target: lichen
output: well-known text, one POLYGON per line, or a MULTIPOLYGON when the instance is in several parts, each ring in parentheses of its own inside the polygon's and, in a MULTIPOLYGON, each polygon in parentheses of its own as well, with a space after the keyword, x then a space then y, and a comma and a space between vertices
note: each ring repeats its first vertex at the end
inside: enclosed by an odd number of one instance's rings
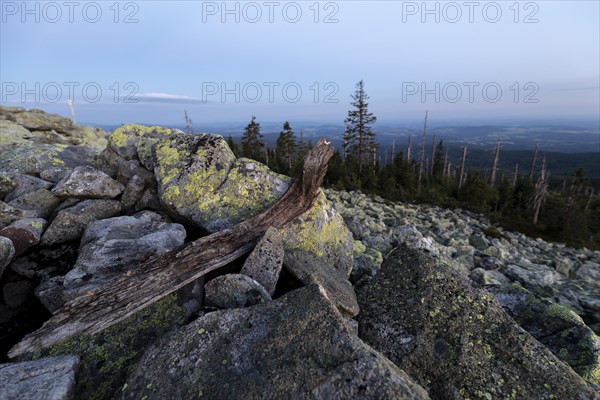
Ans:
POLYGON ((33 359, 58 355, 76 354, 81 358, 76 388, 78 398, 95 399, 107 399, 114 398, 117 391, 122 390, 127 375, 132 372, 136 362, 142 355, 145 348, 163 334, 184 321, 184 313, 182 309, 177 303, 177 295, 172 294, 121 322, 101 332, 91 336, 83 335, 78 335, 66 341, 53 346, 49 349, 33 353, 33 359))

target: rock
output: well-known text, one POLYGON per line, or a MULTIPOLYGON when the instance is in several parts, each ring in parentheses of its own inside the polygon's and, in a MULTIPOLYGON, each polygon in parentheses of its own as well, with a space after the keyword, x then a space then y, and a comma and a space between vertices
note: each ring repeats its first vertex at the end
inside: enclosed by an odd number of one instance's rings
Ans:
POLYGON ((360 337, 413 377, 428 390, 432 398, 447 399, 469 398, 578 399, 592 399, 599 398, 596 392, 568 366, 560 361, 546 348, 515 324, 491 295, 473 287, 467 278, 439 263, 422 251, 400 246, 391 253, 376 276, 357 292, 361 311, 358 317, 360 337))
POLYGON ((284 256, 283 244, 281 235, 275 228, 269 228, 263 237, 246 260, 240 273, 248 276, 257 282, 272 296, 274 292, 282 267, 284 256))
POLYGON ((475 268, 469 275, 472 280, 482 285, 488 286, 497 285, 507 284, 511 282, 509 278, 508 278, 499 271, 491 270, 486 270, 482 268, 475 268))
POLYGON ((16 188, 16 183, 9 177, 5 175, 0 173, 0 200, 4 199, 5 196, 16 188))
POLYGON ((203 398, 212 399, 260 398, 269 399, 321 399, 342 398, 381 399, 428 399, 427 393, 398 368, 355 336, 319 286, 313 285, 307 288, 296 290, 275 301, 262 303, 250 308, 226 310, 209 313, 166 337, 147 351, 128 380, 123 391, 123 399, 203 398))
POLYGON ((54 130, 58 132, 64 133, 69 131, 73 128, 73 124, 71 120, 55 114, 48 114, 40 110, 31 110, 29 111, 21 112, 13 114, 12 120, 17 124, 26 128, 29 130, 38 130, 45 131, 54 130))
POLYGON ((178 304, 181 300, 177 294, 172 294, 166 297, 120 322, 94 335, 79 335, 57 344, 47 349, 35 352, 34 358, 62 355, 77 355, 80 359, 80 363, 76 381, 74 399, 111 399, 120 398, 122 389, 128 374, 142 355, 147 347, 163 335, 184 322, 184 313, 182 307, 178 304))
POLYGON ((54 167, 44 169, 44 170, 40 172, 40 178, 55 184, 59 182, 72 172, 72 169, 68 168, 54 167))
POLYGON ((285 252, 291 251, 307 253, 307 257, 318 259, 320 264, 338 270, 345 277, 349 277, 353 266, 353 237, 341 216, 331 206, 321 190, 310 209, 286 226, 282 233, 285 252))
POLYGON ((80 359, 75 356, 59 356, 33 361, 5 364, 0 365, 0 398, 8 400, 33 399, 56 400, 67 400, 72 399, 74 395, 75 377, 80 359))
POLYGON ((6 237, 0 236, 0 278, 1 278, 7 265, 13 260, 15 253, 15 249, 12 240, 6 237))
POLYGON ((51 182, 48 182, 36 177, 28 175, 22 174, 16 174, 13 179, 16 185, 15 189, 7 195, 5 197, 5 202, 9 203, 14 200, 28 193, 36 191, 40 189, 49 189, 53 186, 51 182))
POLYGON ((136 204, 141 198, 144 192, 145 188, 145 184, 143 179, 139 175, 134 175, 128 182, 126 185, 123 193, 121 199, 122 206, 124 210, 129 210, 133 209, 136 204))
POLYGON ((22 126, 12 121, 8 120, 4 120, 0 119, 0 144, 6 146, 7 144, 24 143, 32 136, 31 132, 22 126))
MULTIPOLYGON (((95 151, 91 148, 82 146, 68 146, 57 144, 27 144, 23 145, 12 145, 0 147, 0 171, 14 172, 39 175, 44 171, 51 169, 70 170, 78 166, 88 165, 94 162, 96 155, 95 151)), ((57 175, 57 170, 52 173, 57 175)))
POLYGON ((265 166, 253 160, 242 158, 236 160, 224 139, 218 135, 198 135, 176 134, 161 140, 154 145, 155 163, 154 171, 158 183, 160 200, 163 206, 173 217, 201 227, 210 232, 219 231, 256 215, 268 208, 285 193, 288 187, 288 181, 286 177, 273 173, 265 166))
POLYGON ((558 282, 561 278, 560 274, 555 271, 551 268, 543 265, 532 264, 524 265, 518 265, 510 264, 505 268, 504 274, 513 280, 519 282, 524 286, 535 291, 549 287, 558 282))
POLYGON ((19 256, 31 247, 39 243, 43 231, 47 223, 47 221, 41 218, 26 218, 14 222, 0 230, 0 235, 9 238, 13 243, 15 250, 15 257, 19 256))
POLYGON ((84 200, 71 207, 60 210, 41 238, 41 245, 52 245, 78 239, 82 236, 87 225, 94 221, 112 217, 119 214, 121 210, 121 205, 119 201, 113 200, 84 200))
POLYGON ((322 286, 331 300, 343 314, 353 317, 359 313, 359 309, 353 287, 346 277, 340 270, 327 265, 322 264, 319 257, 310 252, 306 252, 301 250, 286 250, 284 258, 284 267, 295 278, 305 285, 316 283, 322 286))
POLYGON ((113 199, 122 193, 125 187, 120 183, 111 178, 105 173, 90 166, 77 167, 67 176, 56 185, 51 191, 61 198, 73 197, 78 198, 113 199))
POLYGON ((64 277, 53 277, 43 281, 40 285, 35 288, 34 293, 44 307, 53 314, 60 310, 64 304, 63 293, 63 285, 64 277))
POLYGON ((248 276, 240 274, 226 274, 213 279, 205 285, 205 300, 209 303, 220 308, 239 308, 248 307, 262 302, 271 300, 269 293, 256 281, 248 276))
POLYGON ((469 238, 469 244, 479 251, 483 251, 489 247, 490 245, 489 243, 483 236, 479 235, 471 235, 469 238))
POLYGON ((21 210, 13 207, 1 201, 0 202, 0 228, 2 228, 17 220, 28 217, 35 217, 34 213, 21 210))
POLYGON ((26 280, 21 280, 19 281, 11 282, 4 285, 3 290, 3 297, 5 302, 9 307, 16 308, 22 305, 30 299, 33 295, 35 285, 33 282, 26 280))
POLYGON ((107 280, 111 280, 126 270, 136 268, 140 262, 155 254, 165 253, 183 244, 186 234, 184 227, 179 224, 165 222, 164 218, 157 214, 149 211, 144 211, 131 216, 124 216, 105 219, 93 222, 88 225, 80 242, 80 251, 75 266, 65 277, 65 300, 73 298, 88 290, 97 290, 105 284, 107 280))
POLYGON ((494 295, 500 304, 518 324, 552 351, 558 358, 567 363, 581 376, 589 382, 600 386, 600 340, 592 330, 585 325, 581 317, 567 307, 544 300, 516 284, 491 287, 490 292, 494 295))
POLYGON ((33 215, 39 218, 48 218, 54 210, 60 203, 60 199, 52 193, 46 189, 39 189, 35 191, 27 193, 9 202, 8 204, 13 207, 18 209, 31 211, 33 215))

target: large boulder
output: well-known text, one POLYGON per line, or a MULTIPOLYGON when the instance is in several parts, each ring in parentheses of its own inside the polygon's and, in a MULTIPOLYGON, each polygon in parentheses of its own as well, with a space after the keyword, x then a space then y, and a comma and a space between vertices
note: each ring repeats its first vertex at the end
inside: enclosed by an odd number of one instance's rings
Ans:
POLYGON ((155 161, 154 169, 158 184, 160 198, 163 205, 174 217, 199 226, 210 232, 222 230, 251 217, 270 207, 288 188, 287 178, 273 173, 265 166, 253 160, 242 158, 237 160, 223 138, 218 135, 199 135, 177 134, 160 140, 154 147, 155 161))
POLYGON ((8 238, 0 236, 0 278, 1 278, 7 265, 13 260, 15 254, 15 250, 13 242, 8 238))
POLYGON ((104 171, 115 177, 136 174, 143 178, 147 187, 147 179, 141 176, 140 170, 131 169, 130 161, 139 162, 147 169, 154 173, 158 187, 158 195, 165 210, 175 219, 181 222, 198 227, 210 232, 221 230, 256 215, 272 205, 288 188, 288 179, 271 171, 265 166, 255 161, 243 158, 238 160, 220 135, 199 134, 195 135, 184 133, 178 130, 136 125, 124 125, 110 134, 108 147, 100 156, 99 164, 104 171))
POLYGON ((518 324, 552 351, 557 357, 571 366, 578 374, 591 383, 600 386, 600 340, 597 336, 583 321, 579 315, 565 306, 553 303, 539 297, 517 284, 496 286, 488 289, 509 314, 518 324))
POLYGON ((147 351, 123 388, 123 399, 201 398, 214 399, 240 399, 244 398, 279 399, 285 398, 304 399, 358 398, 365 399, 428 399, 427 393, 398 368, 355 336, 318 284, 294 291, 275 301, 260 304, 250 308, 218 311, 206 315, 166 337, 147 351))
POLYGON ((75 167, 89 165, 94 162, 96 155, 95 151, 91 148, 83 146, 79 146, 58 144, 26 144, 20 145, 15 145, 0 146, 0 171, 15 172, 30 174, 40 175, 47 171, 52 170, 54 175, 66 173, 75 167))
POLYGON ((369 344, 380 351, 424 386, 433 398, 446 399, 480 398, 573 399, 596 399, 600 397, 582 378, 512 320, 492 296, 472 286, 468 278, 444 265, 439 265, 432 257, 421 251, 400 246, 391 253, 376 276, 358 291, 358 298, 361 309, 359 319, 359 336, 369 344))
POLYGON ((7 400, 26 400, 33 399, 56 400, 69 400, 74 398, 75 376, 79 363, 79 358, 75 356, 59 356, 30 361, 0 365, 0 398, 7 400))
MULTIPOLYGON (((34 352, 30 357, 37 359, 45 357, 65 355, 76 355, 81 359, 77 376, 73 399, 114 399, 120 397, 122 388, 128 375, 132 372, 137 362, 143 354, 145 349, 167 332, 183 324, 185 316, 183 308, 179 305, 184 299, 178 291, 166 297, 120 322, 94 335, 78 335, 44 350, 34 352)), ((34 399, 39 397, 29 397, 26 399, 34 399)))

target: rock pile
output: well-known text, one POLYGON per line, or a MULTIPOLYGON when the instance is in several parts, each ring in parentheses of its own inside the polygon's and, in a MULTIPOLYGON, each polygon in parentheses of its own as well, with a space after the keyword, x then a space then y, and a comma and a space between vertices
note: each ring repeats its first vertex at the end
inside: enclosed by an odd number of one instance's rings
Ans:
MULTIPOLYGON (((598 254, 538 241, 495 229, 479 216, 459 211, 387 203, 362 194, 322 191, 311 208, 283 229, 269 229, 248 257, 212 272, 123 321, 90 337, 81 335, 0 366, 0 398, 16 398, 34 387, 52 383, 52 398, 216 398, 289 398, 460 399, 465 398, 594 399, 600 373, 600 341, 586 323, 598 322, 598 254)), ((0 327, 3 343, 12 344, 74 298, 97 292, 116 279, 124 279, 147 258, 177 249, 196 237, 228 228, 267 209, 285 193, 291 180, 254 161, 235 157, 220 135, 190 135, 174 129, 126 124, 106 137, 92 128, 79 127, 64 118, 33 110, 0 107, 1 141, 0 158, 0 327), (23 325, 37 312, 37 325, 23 325)))

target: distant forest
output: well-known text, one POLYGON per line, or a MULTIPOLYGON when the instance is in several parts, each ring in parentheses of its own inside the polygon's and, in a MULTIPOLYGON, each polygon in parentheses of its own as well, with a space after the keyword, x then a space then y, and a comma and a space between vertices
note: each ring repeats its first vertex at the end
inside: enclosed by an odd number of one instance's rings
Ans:
MULTIPOLYGON (((493 151, 449 148, 440 140, 428 137, 426 112, 421 135, 413 137, 406 148, 391 148, 382 155, 371 127, 377 118, 368 111, 368 98, 361 80, 352 96, 351 108, 344 122, 345 127, 342 148, 337 149, 329 165, 324 185, 341 190, 358 190, 394 201, 429 204, 447 208, 461 208, 481 213, 505 229, 556 242, 562 242, 574 247, 600 250, 600 179, 589 179, 581 165, 600 169, 597 153, 574 154, 546 153, 539 151, 502 151, 500 137, 493 151)), ((285 122, 274 147, 266 145, 260 125, 254 116, 244 130, 240 143, 229 136, 228 143, 237 156, 252 158, 268 165, 273 171, 297 177, 302 166, 302 159, 313 144, 298 136, 289 122, 285 122)), ((592 170, 593 176, 600 176, 600 171, 592 170)), ((192 132, 191 121, 188 119, 188 131, 192 132)))

